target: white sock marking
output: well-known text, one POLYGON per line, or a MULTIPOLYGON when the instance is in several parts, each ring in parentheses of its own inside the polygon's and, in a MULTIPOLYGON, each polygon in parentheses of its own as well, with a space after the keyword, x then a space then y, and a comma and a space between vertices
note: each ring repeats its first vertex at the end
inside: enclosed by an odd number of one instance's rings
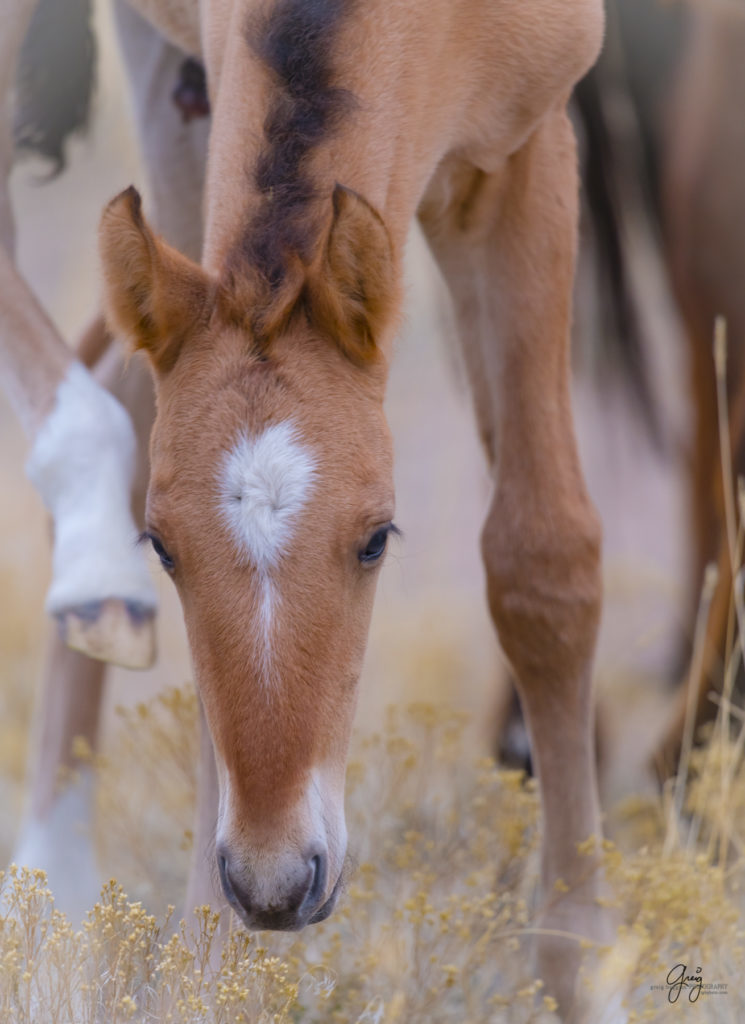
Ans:
POLYGON ((96 381, 82 365, 74 362, 58 389, 54 408, 38 431, 26 467, 27 474, 54 518, 53 580, 45 602, 48 613, 56 614, 108 598, 119 598, 153 611, 157 599, 143 553, 136 545, 137 532, 131 513, 131 490, 137 445, 130 417, 118 401, 96 381))
POLYGON ((76 926, 99 897, 102 881, 96 864, 92 832, 94 782, 92 773, 83 767, 77 776, 56 798, 46 818, 42 819, 29 817, 25 823, 11 860, 20 866, 46 871, 49 885, 55 898, 55 905, 67 915, 76 926))

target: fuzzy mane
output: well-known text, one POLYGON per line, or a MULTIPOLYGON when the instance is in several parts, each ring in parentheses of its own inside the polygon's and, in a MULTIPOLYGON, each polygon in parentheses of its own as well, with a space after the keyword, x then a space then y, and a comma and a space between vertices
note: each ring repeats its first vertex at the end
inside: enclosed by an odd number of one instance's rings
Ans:
POLYGON ((309 265, 330 212, 331 194, 321 193, 309 170, 309 161, 316 147, 338 128, 343 118, 356 104, 353 95, 335 84, 332 55, 335 33, 354 0, 279 0, 265 17, 250 19, 245 31, 248 46, 272 74, 275 91, 264 122, 264 143, 253 170, 253 184, 261 200, 228 260, 228 268, 253 277, 252 326, 259 342, 276 305, 285 303, 284 288, 293 264, 309 265))

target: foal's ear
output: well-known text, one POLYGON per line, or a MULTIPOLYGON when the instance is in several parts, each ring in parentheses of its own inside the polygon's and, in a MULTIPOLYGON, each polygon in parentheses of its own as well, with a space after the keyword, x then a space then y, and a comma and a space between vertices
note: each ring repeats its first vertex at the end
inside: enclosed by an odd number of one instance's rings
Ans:
POLYGON ((112 330, 128 338, 135 348, 145 349, 156 371, 162 374, 173 368, 187 334, 208 315, 209 278, 200 267, 156 237, 144 219, 140 194, 131 186, 109 203, 103 214, 99 231, 99 244, 103 267, 105 313, 112 330))
POLYGON ((388 328, 397 306, 397 279, 391 240, 381 216, 363 197, 349 189, 337 184, 333 194, 333 219, 323 258, 309 275, 306 286, 312 319, 319 328, 332 337, 346 355, 359 364, 371 363, 378 351, 377 344, 383 332, 388 328))

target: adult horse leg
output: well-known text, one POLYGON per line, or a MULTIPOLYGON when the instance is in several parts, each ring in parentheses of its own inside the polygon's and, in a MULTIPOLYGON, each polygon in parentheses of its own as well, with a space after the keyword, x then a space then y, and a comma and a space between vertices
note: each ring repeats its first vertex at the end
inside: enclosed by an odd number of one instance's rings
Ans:
POLYGON ((564 112, 550 113, 522 148, 492 174, 461 162, 443 166, 421 209, 422 223, 453 292, 480 428, 496 483, 482 538, 490 610, 504 650, 514 670, 529 730, 544 812, 541 925, 546 931, 537 937, 538 968, 548 990, 559 999, 565 1016, 578 1019, 582 1012, 575 1002, 575 981, 581 957, 579 937, 606 938, 607 923, 595 902, 599 886, 596 857, 578 855, 577 844, 601 833, 596 787, 591 666, 601 605, 600 526, 583 481, 575 443, 569 389, 569 325, 576 238, 577 192, 575 141, 564 112))
MULTIPOLYGON (((98 897, 102 881, 97 870, 91 832, 93 821, 93 777, 89 757, 97 748, 99 717, 106 664, 67 647, 61 633, 54 627, 49 638, 45 671, 38 700, 37 730, 26 818, 12 858, 16 863, 45 870, 58 907, 64 910, 73 921, 79 921, 98 897)), ((138 442, 138 457, 132 492, 132 514, 135 521, 142 524, 147 483, 147 443, 154 412, 151 378, 140 357, 132 360, 124 373, 123 357, 116 349, 106 350, 104 325, 98 318, 81 338, 80 355, 102 355, 95 373, 101 385, 110 389, 131 416, 138 442)))
POLYGON ((133 548, 135 529, 128 511, 127 497, 133 472, 135 441, 132 427, 121 405, 100 388, 64 342, 13 263, 14 234, 6 181, 12 161, 12 94, 19 54, 35 8, 35 0, 4 0, 0 7, 0 176, 0 383, 33 444, 27 472, 53 515, 55 529, 52 585, 47 597, 47 610, 58 618, 70 645, 100 658, 138 667, 152 662, 155 598, 142 554, 133 548))
MULTIPOLYGON (((17 861, 47 867, 60 905, 76 912, 88 906, 97 893, 97 876, 91 850, 81 842, 82 834, 89 831, 92 816, 91 787, 86 764, 77 758, 72 742, 80 736, 88 747, 95 750, 105 665, 66 649, 58 637, 52 638, 41 698, 36 762, 33 769, 28 818, 17 849, 17 861), (60 792, 59 775, 72 775, 72 786, 60 792)), ((150 26, 122 4, 117 11, 121 40, 133 82, 135 109, 153 202, 155 220, 168 239, 196 259, 201 245, 201 196, 207 132, 206 123, 185 126, 170 99, 184 55, 164 42, 150 26)), ((151 377, 137 356, 123 366, 121 355, 109 350, 109 340, 101 317, 96 318, 82 337, 77 354, 89 365, 100 361, 104 384, 108 384, 130 413, 136 429, 140 454, 132 501, 135 519, 142 524, 147 480, 147 445, 154 413, 151 377)), ((206 859, 200 856, 213 836, 217 793, 211 748, 202 742, 199 803, 191 889, 197 902, 208 902, 211 890, 206 859)))

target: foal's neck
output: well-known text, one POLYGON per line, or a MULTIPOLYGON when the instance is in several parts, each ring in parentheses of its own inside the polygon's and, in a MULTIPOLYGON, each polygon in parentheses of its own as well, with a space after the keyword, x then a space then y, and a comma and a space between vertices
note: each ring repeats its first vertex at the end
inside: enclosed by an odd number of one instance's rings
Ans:
MULTIPOLYGON (((421 52, 424 45, 436 48, 436 33, 421 31, 425 4, 392 5, 386 0, 369 0, 364 4, 331 2, 309 5, 298 0, 269 4, 267 16, 246 0, 235 0, 232 6, 213 5, 205 30, 205 51, 212 95, 213 122, 206 192, 206 238, 203 263, 217 273, 240 232, 245 231, 269 193, 258 185, 261 164, 275 160, 280 190, 296 172, 312 186, 309 213, 321 221, 336 182, 359 193, 380 212, 390 234, 396 259, 400 259, 407 232, 424 188, 443 151, 443 82, 434 82, 436 62, 421 52), (318 18, 316 39, 308 44, 308 34, 292 33, 293 17, 318 18), (296 120, 286 107, 295 103, 309 113, 304 121, 301 110, 296 120), (297 146, 304 150, 297 160, 297 146)), ((443 5, 433 0, 428 12, 443 5)))

